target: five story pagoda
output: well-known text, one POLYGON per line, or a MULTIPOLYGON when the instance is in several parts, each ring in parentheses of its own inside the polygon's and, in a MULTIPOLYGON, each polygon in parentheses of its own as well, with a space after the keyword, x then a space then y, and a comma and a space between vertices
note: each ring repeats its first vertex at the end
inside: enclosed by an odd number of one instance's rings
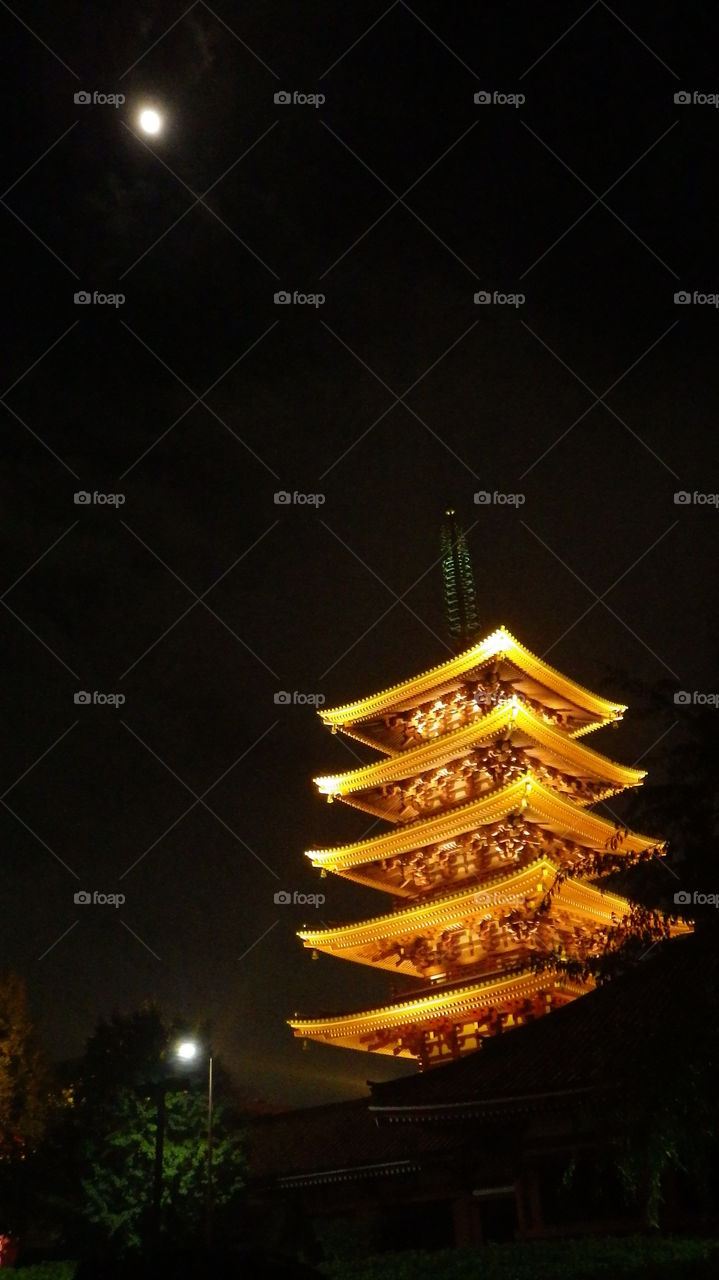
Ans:
POLYGON ((352 844, 307 851, 313 865, 391 896, 390 908, 357 923, 299 932, 304 947, 413 978, 417 989, 366 1011, 289 1022, 296 1036, 345 1047, 412 1058, 423 1068, 479 1048, 484 1038, 544 1014, 587 992, 594 983, 582 963, 619 944, 630 922, 631 904, 594 883, 620 864, 665 852, 652 837, 626 832, 590 810, 593 805, 642 782, 644 772, 615 763, 584 744, 583 738, 598 727, 619 721, 626 708, 599 697, 552 668, 521 645, 503 626, 480 640, 469 554, 452 510, 447 511, 442 531, 443 579, 450 634, 461 652, 437 667, 357 702, 319 712, 326 725, 378 750, 381 760, 345 773, 314 779, 320 792, 387 821, 389 830, 352 844))

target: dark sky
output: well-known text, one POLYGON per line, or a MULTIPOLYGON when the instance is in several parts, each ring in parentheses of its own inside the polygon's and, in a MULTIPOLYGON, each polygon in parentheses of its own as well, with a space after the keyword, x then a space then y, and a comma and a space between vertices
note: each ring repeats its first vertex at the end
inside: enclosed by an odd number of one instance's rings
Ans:
MULTIPOLYGON (((676 291, 719 292, 715 198, 719 111, 707 102, 674 103, 675 92, 719 92, 709 5, 674 3, 355 3, 58 3, 20 2, 0 7, 5 131, 2 187, 4 519, 2 702, 4 724, 2 964, 24 972, 43 1037, 55 1057, 77 1054, 98 1017, 154 997, 167 1012, 212 1021, 215 1047, 249 1095, 298 1104, 344 1097, 407 1066, 292 1040, 285 1018, 384 1000, 388 976, 324 957, 314 964, 293 935, 308 917, 330 923, 382 912, 386 899, 311 871, 302 851, 360 835, 363 815, 314 797, 311 776, 351 766, 358 752, 323 729, 311 705, 275 705, 278 689, 322 695, 330 705, 376 690, 447 657, 438 562, 441 510, 451 500, 468 529, 486 630, 501 623, 570 676, 608 692, 606 667, 711 692, 718 508, 707 500, 675 504, 674 492, 717 494, 717 307, 674 304, 676 291), (273 903, 280 888, 328 895, 322 911, 273 903), (148 102, 166 117, 158 138, 139 137, 136 114, 148 102), (78 890, 126 894, 122 907, 74 904, 78 890), (473 503, 477 490, 524 495, 523 506, 473 503), (124 705, 74 705, 78 690, 125 696, 124 705), (523 305, 474 304, 477 291, 524 294, 523 305), (279 290, 325 296, 321 306, 274 304, 279 290), (322 506, 274 503, 278 490, 323 496, 322 506), (122 305, 74 304, 76 292, 125 295, 122 305), (73 502, 76 491, 124 496, 123 505, 73 502), (278 92, 325 95, 323 104, 274 102, 278 92), (525 95, 522 104, 474 102, 478 92, 525 95), (124 104, 74 102, 77 93, 126 95, 124 104)), ((618 734, 600 733, 591 744, 629 763, 654 744, 629 717, 618 734)))

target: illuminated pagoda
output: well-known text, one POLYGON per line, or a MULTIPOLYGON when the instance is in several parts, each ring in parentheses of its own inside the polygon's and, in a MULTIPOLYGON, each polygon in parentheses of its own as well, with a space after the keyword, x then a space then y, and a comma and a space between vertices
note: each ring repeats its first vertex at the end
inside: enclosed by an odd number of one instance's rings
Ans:
MULTIPOLYGON (((298 935, 307 948, 415 979, 416 989, 365 1011, 289 1022, 298 1037, 349 1048, 412 1058, 424 1067, 476 1050, 485 1038, 542 1015, 587 992, 594 984, 583 964, 620 943, 631 923, 630 901, 601 888, 602 875, 643 858, 665 853, 652 837, 631 833, 591 811, 592 806, 642 782, 644 772, 613 762, 581 741, 596 728, 619 721, 626 708, 601 698, 550 667, 501 627, 477 642, 476 604, 465 542, 449 511, 443 533, 445 599, 455 638, 470 646, 439 666, 359 701, 318 712, 327 726, 379 751, 380 760, 344 773, 314 779, 320 792, 386 821, 389 829, 354 843, 307 851, 314 866, 391 895, 389 907, 371 918, 337 927, 304 930, 298 935)), ((663 921, 666 933, 688 928, 663 921)))

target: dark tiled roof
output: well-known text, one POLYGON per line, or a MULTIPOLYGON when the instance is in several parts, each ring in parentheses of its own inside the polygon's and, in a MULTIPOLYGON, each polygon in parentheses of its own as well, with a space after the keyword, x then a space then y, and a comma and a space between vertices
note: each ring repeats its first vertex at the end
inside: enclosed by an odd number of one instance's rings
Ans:
POLYGON ((632 970, 541 1019, 486 1041, 481 1050, 458 1061, 435 1067, 424 1074, 372 1085, 372 1107, 415 1107, 480 1101, 488 1110, 495 1101, 505 1109, 515 1101, 520 1110, 524 1098, 528 1107, 572 1091, 605 1090, 619 1082, 652 1031, 661 1030, 673 1036, 689 1035, 706 1017, 707 988, 716 990, 719 971, 716 949, 706 946, 697 935, 688 935, 657 945, 632 970))
POLYGON ((400 1162, 411 1162, 420 1154, 447 1146, 449 1140, 441 1134, 418 1131, 398 1133, 378 1125, 368 1111, 368 1098, 261 1117, 250 1126, 250 1165, 252 1178, 261 1181, 274 1176, 291 1177, 319 1171, 340 1176, 349 1169, 366 1169, 385 1165, 387 1174, 400 1162))

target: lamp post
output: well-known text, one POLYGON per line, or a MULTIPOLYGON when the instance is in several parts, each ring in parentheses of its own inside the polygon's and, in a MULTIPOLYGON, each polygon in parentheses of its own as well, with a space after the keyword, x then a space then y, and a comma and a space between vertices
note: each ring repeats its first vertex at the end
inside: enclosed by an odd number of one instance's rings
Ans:
MULTIPOLYGON (((206 1244, 209 1250, 212 1244, 213 1188, 213 1058, 210 1052, 208 1058, 207 1150, 207 1175, 205 1215, 206 1244)), ((179 1059, 185 1062, 193 1062, 200 1053, 200 1047, 196 1041, 190 1040, 184 1040, 177 1046, 176 1053, 179 1059)))

